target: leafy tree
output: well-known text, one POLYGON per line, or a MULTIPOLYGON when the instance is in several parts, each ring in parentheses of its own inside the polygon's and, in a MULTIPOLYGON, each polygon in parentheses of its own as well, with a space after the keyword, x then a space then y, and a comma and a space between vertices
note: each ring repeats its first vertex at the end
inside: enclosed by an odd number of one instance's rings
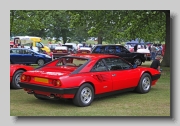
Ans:
POLYGON ((169 22, 170 16, 170 11, 166 10, 158 11, 160 10, 89 10, 81 11, 77 10, 79 11, 70 11, 71 17, 71 26, 74 27, 78 27, 84 25, 86 25, 88 30, 88 34, 91 35, 98 36, 98 43, 102 45, 102 40, 103 38, 110 42, 118 40, 132 40, 137 38, 152 42, 156 41, 163 42, 165 41, 166 45, 166 51, 163 62, 162 61, 162 66, 170 66, 170 60, 169 62, 170 53, 169 49, 170 41, 170 33, 170 20, 169 22))
POLYGON ((46 35, 44 33, 46 29, 45 29, 46 27, 44 21, 45 21, 44 18, 48 11, 32 10, 10 10, 10 35, 29 35, 34 36, 32 35, 38 36, 42 36, 46 35))

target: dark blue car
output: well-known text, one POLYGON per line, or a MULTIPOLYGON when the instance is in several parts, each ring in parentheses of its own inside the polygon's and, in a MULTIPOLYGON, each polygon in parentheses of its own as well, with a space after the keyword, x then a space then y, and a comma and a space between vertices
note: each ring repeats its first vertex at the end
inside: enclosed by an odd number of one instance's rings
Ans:
POLYGON ((39 64, 37 65, 41 66, 48 62, 52 61, 52 58, 48 55, 40 53, 37 52, 30 49, 22 48, 11 48, 10 51, 10 63, 13 64, 39 64))

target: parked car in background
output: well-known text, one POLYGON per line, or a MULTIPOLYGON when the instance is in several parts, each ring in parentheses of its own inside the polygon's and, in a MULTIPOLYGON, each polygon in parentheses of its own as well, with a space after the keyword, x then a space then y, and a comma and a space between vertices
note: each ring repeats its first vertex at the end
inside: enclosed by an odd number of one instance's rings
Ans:
POLYGON ((161 75, 159 71, 155 69, 148 67, 137 67, 137 65, 133 65, 128 62, 122 58, 114 55, 92 54, 71 54, 73 55, 64 56, 36 69, 36 70, 27 71, 22 74, 21 79, 19 83, 22 88, 29 94, 33 94, 37 99, 72 99, 74 104, 81 107, 89 106, 93 102, 94 98, 101 97, 107 95, 118 93, 122 91, 135 91, 142 94, 150 92, 151 86, 156 84, 161 75))
POLYGON ((134 52, 132 53, 123 46, 121 45, 97 45, 92 49, 92 53, 106 54, 115 55, 125 59, 126 60, 132 64, 135 64, 139 66, 143 63, 141 62, 145 62, 146 60, 145 56, 144 55, 144 54, 134 52))
POLYGON ((77 44, 77 52, 80 48, 80 47, 84 46, 82 45, 84 44, 81 43, 77 44))
POLYGON ((41 53, 39 53, 33 50, 24 48, 11 48, 10 51, 10 63, 13 64, 38 64, 40 66, 44 65, 44 64, 49 62, 53 60, 52 59, 49 55, 41 53))
POLYGON ((59 46, 55 47, 55 49, 53 50, 52 57, 54 59, 58 58, 62 56, 64 56, 70 54, 70 53, 67 46, 59 46))
POLYGON ((73 47, 75 46, 71 45, 62 44, 62 46, 66 46, 68 48, 68 52, 71 54, 76 53, 78 51, 73 47))
POLYGON ((76 43, 67 43, 66 41, 65 45, 72 45, 75 50, 77 50, 77 46, 76 43))
POLYGON ((49 49, 50 47, 50 49, 52 53, 55 49, 55 47, 60 46, 59 44, 48 44, 49 49))
POLYGON ((80 47, 80 50, 79 48, 78 53, 91 53, 91 47, 80 47))
POLYGON ((149 61, 151 60, 151 54, 148 48, 144 49, 139 49, 138 48, 137 53, 141 53, 145 55, 146 60, 149 61))
POLYGON ((13 89, 21 89, 20 85, 18 84, 20 80, 20 77, 22 73, 29 70, 33 70, 34 68, 31 66, 24 65, 20 64, 14 64, 12 65, 11 63, 10 68, 10 87, 13 89))

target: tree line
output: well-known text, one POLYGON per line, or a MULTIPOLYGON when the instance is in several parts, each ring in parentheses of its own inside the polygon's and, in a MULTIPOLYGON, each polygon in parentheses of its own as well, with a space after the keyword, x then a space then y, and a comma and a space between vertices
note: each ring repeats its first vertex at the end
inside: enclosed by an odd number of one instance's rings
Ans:
POLYGON ((49 37, 54 37, 58 38, 62 37, 63 43, 67 42, 68 38, 71 38, 72 41, 80 41, 78 42, 86 41, 90 37, 97 37, 98 44, 102 44, 102 41, 105 41, 109 43, 120 43, 126 41, 134 40, 137 38, 144 40, 146 42, 152 42, 157 41, 160 43, 165 41, 166 47, 166 51, 162 62, 162 66, 170 67, 170 10, 10 10, 10 36, 18 35, 22 35, 37 36, 44 38, 49 37))

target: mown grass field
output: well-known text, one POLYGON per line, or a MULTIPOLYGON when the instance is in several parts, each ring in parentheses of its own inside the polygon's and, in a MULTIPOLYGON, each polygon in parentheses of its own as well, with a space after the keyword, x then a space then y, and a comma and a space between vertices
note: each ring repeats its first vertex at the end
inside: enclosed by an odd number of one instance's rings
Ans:
MULTIPOLYGON (((156 116, 154 117, 161 116, 170 116, 170 68, 162 67, 163 70, 161 78, 158 81, 156 85, 152 87, 150 92, 146 94, 140 94, 133 92, 122 93, 117 95, 114 95, 107 97, 96 99, 92 102, 91 106, 85 107, 77 107, 71 102, 73 101, 61 100, 57 101, 49 100, 39 100, 37 99, 32 95, 27 94, 23 89, 17 90, 10 89, 10 116, 65 116, 69 117, 76 116, 90 116, 88 117, 95 116, 156 116)), ((145 66, 149 67, 151 62, 147 61, 148 62, 142 64, 145 66)))

